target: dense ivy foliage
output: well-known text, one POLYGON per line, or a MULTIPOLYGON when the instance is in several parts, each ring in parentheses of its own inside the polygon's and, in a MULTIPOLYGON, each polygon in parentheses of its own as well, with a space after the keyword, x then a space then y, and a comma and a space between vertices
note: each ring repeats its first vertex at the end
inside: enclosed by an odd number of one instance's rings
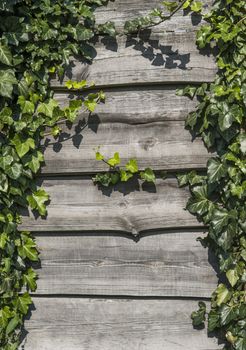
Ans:
MULTIPOLYGON (((184 94, 192 98, 196 95, 200 101, 195 112, 190 113, 185 123, 195 135, 201 135, 208 149, 216 151, 217 155, 209 159, 207 166, 207 174, 202 176, 194 172, 177 176, 181 186, 189 185, 192 195, 187 205, 187 209, 193 214, 197 215, 209 229, 208 234, 203 243, 212 248, 219 260, 220 271, 225 278, 218 286, 212 296, 211 309, 208 313, 208 332, 218 331, 220 337, 226 341, 225 349, 246 350, 246 201, 246 95, 246 4, 244 0, 216 0, 210 13, 205 16, 207 23, 197 32, 197 43, 200 49, 210 46, 217 49, 216 58, 218 70, 215 81, 211 84, 203 84, 198 87, 190 86, 178 91, 178 94, 184 94)), ((198 311, 192 314, 193 324, 199 327, 206 319, 206 305, 200 301, 198 311)))
MULTIPOLYGON (((17 0, 7 1, 0 0, 0 30, 1 34, 0 49, 0 232, 0 348, 4 350, 13 350, 18 348, 21 327, 24 317, 27 313, 32 302, 28 292, 36 289, 36 273, 31 266, 31 262, 39 260, 36 245, 30 232, 22 232, 18 230, 18 226, 21 222, 20 214, 22 209, 30 208, 38 212, 42 216, 46 214, 46 204, 49 198, 45 190, 36 186, 35 176, 43 163, 43 154, 40 147, 40 142, 46 135, 44 131, 48 129, 56 137, 60 131, 59 124, 65 121, 73 122, 82 106, 88 112, 94 111, 96 104, 105 99, 103 93, 86 93, 84 99, 71 100, 68 106, 61 109, 53 97, 53 93, 50 87, 50 75, 56 73, 61 78, 72 56, 80 55, 86 60, 90 60, 94 49, 88 41, 102 31, 114 34, 112 23, 96 26, 94 12, 97 7, 108 4, 106 0, 91 0, 85 1, 67 0, 17 0)), ((87 81, 77 82, 68 81, 66 85, 70 89, 78 90, 87 88, 87 81)))

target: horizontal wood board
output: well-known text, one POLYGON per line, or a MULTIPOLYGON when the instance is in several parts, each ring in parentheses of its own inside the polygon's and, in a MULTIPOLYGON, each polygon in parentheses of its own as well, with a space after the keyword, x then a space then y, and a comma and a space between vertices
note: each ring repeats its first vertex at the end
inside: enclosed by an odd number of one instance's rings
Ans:
POLYGON ((35 309, 32 313, 31 321, 25 321, 28 333, 24 349, 29 350, 114 350, 189 350, 217 350, 221 347, 214 338, 208 338, 205 330, 194 330, 191 323, 190 316, 191 312, 197 308, 197 301, 185 300, 144 300, 110 299, 86 299, 72 298, 34 298, 35 309))
POLYGON ((213 81, 216 71, 215 63, 212 57, 206 52, 201 54, 196 47, 195 42, 195 32, 170 32, 148 34, 139 39, 120 37, 116 41, 112 39, 99 39, 95 46, 95 57, 92 65, 83 62, 79 59, 74 59, 61 82, 53 77, 51 83, 53 87, 64 87, 66 81, 71 79, 79 81, 86 79, 90 82, 95 82, 96 86, 100 87, 107 86, 114 86, 171 83, 194 83, 209 82, 213 81))
MULTIPOLYGON (((93 173, 108 169, 104 163, 95 160, 95 149, 100 145, 102 153, 108 158, 112 156, 114 152, 119 151, 123 165, 131 158, 137 158, 140 168, 149 167, 158 170, 174 170, 187 168, 205 168, 207 161, 210 156, 200 138, 193 140, 191 133, 186 129, 184 120, 188 113, 195 109, 196 101, 192 101, 185 97, 176 96, 174 87, 166 88, 151 87, 146 88, 107 90, 105 104, 100 104, 94 114, 90 116, 81 113, 79 119, 74 125, 62 125, 62 132, 58 140, 48 136, 45 143, 45 166, 42 170, 43 174, 93 173)), ((70 98, 79 98, 79 96, 57 94, 56 98, 62 106, 67 105, 70 98)))
POLYGON ((217 284, 217 277, 212 265, 216 267, 214 257, 195 239, 204 235, 202 232, 195 232, 175 231, 173 232, 157 232, 153 235, 144 236, 137 242, 125 236, 114 234, 80 234, 68 233, 64 235, 60 233, 49 235, 37 235, 36 240, 40 252, 41 268, 37 271, 39 276, 37 294, 45 294, 110 295, 143 296, 166 296, 209 297, 217 284))
POLYGON ((46 218, 40 218, 34 219, 33 215, 23 216, 23 222, 20 228, 35 231, 121 231, 131 233, 137 235, 143 231, 163 228, 194 227, 200 226, 197 219, 187 211, 184 210, 189 195, 189 191, 183 188, 179 188, 176 179, 172 178, 163 180, 158 178, 156 185, 145 183, 143 184, 133 180, 126 183, 121 183, 114 188, 103 189, 99 189, 93 183, 91 178, 76 177, 50 178, 44 179, 41 184, 47 191, 50 195, 51 202, 48 208, 48 214, 46 218))

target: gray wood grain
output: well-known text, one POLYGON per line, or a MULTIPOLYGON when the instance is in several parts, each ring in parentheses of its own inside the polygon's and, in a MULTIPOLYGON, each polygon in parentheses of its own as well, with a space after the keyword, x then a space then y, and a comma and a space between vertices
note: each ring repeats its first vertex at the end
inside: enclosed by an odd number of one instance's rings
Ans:
POLYGON ((178 83, 191 83, 210 82, 214 80, 216 69, 215 61, 207 53, 201 54, 196 47, 195 42, 195 32, 178 31, 176 32, 153 33, 150 37, 148 33, 143 39, 119 37, 116 42, 111 39, 99 39, 95 46, 95 58, 92 65, 83 62, 79 59, 74 59, 62 82, 54 78, 51 82, 53 87, 64 87, 65 81, 71 79, 79 81, 83 79, 95 82, 96 86, 114 86, 143 84, 178 83))
MULTIPOLYGON (((42 173, 93 173, 107 169, 106 164, 95 160, 95 148, 101 145, 101 152, 107 157, 111 157, 115 151, 119 151, 123 165, 131 158, 137 158, 140 168, 149 167, 158 170, 172 170, 188 168, 205 168, 209 155, 201 140, 197 139, 193 141, 189 131, 185 130, 184 119, 190 111, 194 110, 196 102, 183 97, 175 96, 175 87, 161 88, 153 88, 124 89, 110 90, 106 91, 106 103, 99 105, 94 115, 90 116, 81 113, 79 120, 72 126, 62 126, 62 133, 58 140, 54 140, 50 135, 46 141, 45 158, 45 166, 42 173)), ((57 94, 56 98, 62 106, 67 105, 70 98, 65 94, 57 94)))
MULTIPOLYGON (((181 85, 166 85, 162 84, 157 86, 152 85, 148 86, 142 86, 109 88, 105 87, 103 90, 106 97, 105 103, 97 105, 95 112, 99 119, 98 122, 105 123, 115 122, 131 124, 138 124, 165 121, 184 121, 188 113, 194 110, 198 102, 196 98, 192 100, 184 96, 176 96, 176 89, 184 87, 181 85)), ((84 94, 81 94, 70 91, 66 93, 56 92, 54 96, 58 103, 63 107, 67 106, 70 100, 83 98, 84 94)), ((87 117, 88 113, 86 114, 81 113, 80 117, 87 117)))
POLYGON ((28 333, 26 342, 23 346, 23 350, 138 350, 217 350, 222 347, 218 345, 216 339, 207 337, 206 330, 194 330, 191 323, 190 316, 191 312, 197 308, 197 301, 185 300, 138 300, 116 299, 86 299, 72 298, 34 298, 35 309, 32 313, 31 320, 25 323, 28 333))
POLYGON ((37 294, 119 295, 150 296, 170 296, 209 297, 217 284, 217 278, 213 268, 210 263, 215 264, 215 259, 195 239, 204 235, 200 232, 184 232, 180 231, 170 232, 157 232, 153 235, 142 237, 138 242, 123 236, 111 234, 77 234, 69 233, 65 235, 37 235, 36 240, 40 252, 41 268, 38 272, 39 276, 37 294))
POLYGON ((45 179, 42 185, 50 195, 51 202, 48 208, 48 215, 46 219, 34 219, 32 214, 29 216, 24 216, 21 228, 33 231, 102 231, 104 230, 129 232, 135 235, 142 231, 161 228, 198 226, 199 224, 194 216, 184 210, 190 192, 186 189, 178 188, 176 179, 157 180, 156 186, 149 184, 140 184, 134 179, 128 183, 122 183, 113 188, 98 190, 97 186, 93 185, 92 180, 76 177, 65 177, 63 178, 57 178, 45 179))

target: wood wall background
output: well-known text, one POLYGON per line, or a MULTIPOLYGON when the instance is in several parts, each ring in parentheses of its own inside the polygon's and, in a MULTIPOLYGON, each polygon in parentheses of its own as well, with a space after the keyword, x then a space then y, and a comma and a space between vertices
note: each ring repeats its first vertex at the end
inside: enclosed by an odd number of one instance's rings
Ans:
MULTIPOLYGON (((205 231, 193 216, 183 209, 189 194, 187 190, 178 188, 173 172, 188 169, 204 169, 209 155, 200 140, 192 141, 192 136, 184 127, 184 121, 188 112, 194 109, 196 102, 175 95, 175 90, 184 84, 213 81, 216 68, 213 59, 205 52, 199 53, 195 44, 195 35, 200 19, 198 15, 185 16, 179 11, 172 20, 137 38, 120 38, 117 42, 110 39, 103 39, 96 44, 97 52, 93 65, 88 66, 76 59, 67 79, 94 81, 98 87, 103 88, 107 96, 106 105, 100 105, 85 127, 87 116, 82 114, 73 129, 64 128, 60 142, 51 139, 45 153, 46 164, 39 182, 46 188, 51 196, 47 219, 35 219, 32 215, 24 216, 22 228, 34 231, 41 255, 41 267, 39 271, 38 289, 34 297, 34 306, 31 317, 26 323, 28 334, 21 348, 27 350, 213 350, 219 348, 216 339, 208 338, 205 330, 199 331, 193 329, 189 315, 197 306, 197 299, 207 300, 217 283, 216 266, 213 256, 195 240, 205 231), (132 156, 138 159, 141 168, 150 166, 156 170, 167 170, 170 174, 166 180, 158 180, 156 186, 132 182, 124 186, 120 185, 114 190, 98 190, 91 181, 92 174, 105 170, 103 163, 95 161, 94 148, 102 144, 101 152, 110 157, 114 151, 119 151, 124 163, 132 156)), ((120 29, 125 20, 144 14, 158 4, 159 0, 118 0, 98 12, 98 21, 113 20, 120 29)), ((57 99, 63 104, 72 96, 54 79, 57 99)))

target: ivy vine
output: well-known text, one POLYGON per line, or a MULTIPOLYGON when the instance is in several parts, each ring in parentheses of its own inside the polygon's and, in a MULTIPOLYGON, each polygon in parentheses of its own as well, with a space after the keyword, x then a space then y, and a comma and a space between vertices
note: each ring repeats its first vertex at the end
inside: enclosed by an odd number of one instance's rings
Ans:
POLYGON ((103 186, 107 187, 111 185, 115 185, 120 182, 126 182, 134 177, 139 178, 145 182, 155 183, 156 177, 154 171, 150 168, 146 168, 142 171, 139 170, 138 163, 136 159, 131 159, 124 165, 126 166, 121 166, 121 161, 119 153, 115 152, 113 157, 105 160, 105 156, 100 153, 98 148, 96 155, 96 160, 104 162, 109 167, 109 171, 102 173, 98 173, 93 179, 94 183, 103 185, 103 186))
POLYGON ((246 1, 216 0, 210 12, 203 18, 208 22, 197 32, 197 44, 200 49, 207 47, 216 48, 216 61, 219 69, 214 82, 210 84, 203 84, 199 87, 188 86, 176 93, 191 97, 198 96, 199 102, 196 111, 189 114, 186 121, 186 125, 197 136, 202 136, 204 142, 209 150, 215 151, 217 155, 209 159, 207 165, 207 175, 202 175, 192 172, 178 176, 180 186, 189 185, 191 196, 187 204, 187 209, 198 217, 208 228, 208 235, 203 240, 203 244, 210 247, 215 253, 218 258, 221 274, 225 277, 225 281, 219 285, 212 295, 211 308, 207 314, 205 303, 199 302, 199 310, 191 314, 194 326, 201 326, 208 315, 208 332, 216 331, 221 339, 225 341, 225 349, 246 350, 246 204, 245 200, 246 196, 246 89, 246 1))

